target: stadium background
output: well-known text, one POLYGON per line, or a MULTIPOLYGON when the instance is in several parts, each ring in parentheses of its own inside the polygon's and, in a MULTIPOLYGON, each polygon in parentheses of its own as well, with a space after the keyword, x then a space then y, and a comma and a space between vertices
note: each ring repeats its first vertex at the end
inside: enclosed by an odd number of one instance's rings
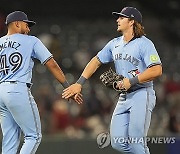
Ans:
MULTIPOLYGON (((106 0, 102 1, 92 0, 78 0, 74 1, 62 0, 26 0, 22 1, 18 0, 1 0, 0 5, 0 36, 6 34, 6 29, 4 23, 6 15, 13 11, 18 10, 26 12, 30 19, 37 21, 37 25, 32 29, 31 34, 36 36, 41 39, 48 48, 53 54, 58 63, 62 68, 69 82, 72 83, 76 81, 87 63, 108 41, 120 35, 116 32, 117 23, 110 13, 113 11, 119 11, 125 6, 131 6, 136 7, 143 13, 143 22, 147 36, 153 41, 160 55, 163 65, 163 76, 155 81, 155 88, 157 96, 157 103, 152 116, 151 126, 149 132, 149 136, 153 137, 160 136, 174 136, 178 139, 180 135, 180 48, 180 2, 177 0, 165 0, 161 1, 155 0, 148 1, 142 0, 137 1, 133 0, 106 0)), ((74 154, 103 153, 117 153, 109 147, 104 149, 99 149, 96 143, 96 136, 100 133, 108 130, 112 112, 114 108, 118 94, 106 88, 100 83, 99 76, 103 71, 113 65, 111 64, 105 65, 95 73, 92 77, 85 85, 83 91, 84 105, 79 106, 74 103, 69 103, 61 99, 62 87, 39 62, 36 62, 33 73, 33 85, 32 92, 38 105, 41 117, 43 134, 44 134, 42 143, 39 148, 38 154, 57 154, 61 153, 66 154, 76 153, 74 154)), ((177 140, 176 144, 154 144, 150 145, 153 154, 172 154, 179 153, 178 149, 180 144, 177 140)))

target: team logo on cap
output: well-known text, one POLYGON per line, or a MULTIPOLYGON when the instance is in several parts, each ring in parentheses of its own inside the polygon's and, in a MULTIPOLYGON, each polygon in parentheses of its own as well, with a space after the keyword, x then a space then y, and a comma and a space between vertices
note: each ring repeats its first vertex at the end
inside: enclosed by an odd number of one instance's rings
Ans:
POLYGON ((127 8, 126 6, 125 8, 123 8, 121 12, 125 11, 127 8))

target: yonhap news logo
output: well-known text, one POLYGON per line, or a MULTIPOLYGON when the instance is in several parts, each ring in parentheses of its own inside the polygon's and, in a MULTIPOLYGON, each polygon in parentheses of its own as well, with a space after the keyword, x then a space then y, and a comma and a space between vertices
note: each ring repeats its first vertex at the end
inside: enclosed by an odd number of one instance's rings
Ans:
POLYGON ((176 142, 176 138, 174 137, 113 137, 112 140, 113 143, 118 144, 116 143, 122 144, 126 143, 131 144, 142 144, 146 143, 157 144, 174 144, 176 142))
POLYGON ((107 132, 103 132, 105 133, 100 133, 97 137, 97 143, 99 148, 103 148, 107 147, 110 143, 110 134, 107 132))
POLYGON ((97 137, 97 144, 99 148, 104 148, 110 145, 110 142, 112 142, 116 144, 125 144, 123 143, 132 144, 142 144, 146 143, 157 144, 174 144, 176 141, 176 137, 113 137, 111 138, 109 133, 107 132, 102 132, 104 133, 100 133, 97 137))

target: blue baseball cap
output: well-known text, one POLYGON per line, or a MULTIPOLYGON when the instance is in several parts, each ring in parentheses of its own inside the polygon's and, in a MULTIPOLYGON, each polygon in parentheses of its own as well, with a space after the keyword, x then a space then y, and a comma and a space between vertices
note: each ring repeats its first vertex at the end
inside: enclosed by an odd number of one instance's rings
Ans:
POLYGON ((133 7, 126 7, 122 9, 121 12, 113 12, 111 13, 117 17, 121 17, 119 16, 129 18, 136 20, 138 23, 142 24, 142 13, 141 15, 140 11, 133 7))
POLYGON ((20 11, 15 11, 11 13, 6 17, 6 21, 5 24, 7 25, 12 22, 17 21, 23 21, 29 24, 27 25, 30 27, 31 27, 36 24, 36 22, 28 20, 28 18, 26 14, 24 12, 20 11))

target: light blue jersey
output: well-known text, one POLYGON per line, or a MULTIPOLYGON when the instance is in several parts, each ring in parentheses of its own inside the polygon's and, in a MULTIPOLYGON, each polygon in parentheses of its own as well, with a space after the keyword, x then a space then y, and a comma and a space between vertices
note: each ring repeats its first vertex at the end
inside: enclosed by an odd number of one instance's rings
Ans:
POLYGON ((36 151, 41 141, 42 136, 41 131, 41 126, 39 112, 35 101, 32 95, 30 90, 30 86, 32 75, 32 70, 34 65, 33 58, 39 59, 42 64, 44 64, 53 56, 37 37, 20 34, 14 34, 0 38, 0 101, 0 115, 2 132, 3 136, 2 145, 2 154, 16 154, 19 146, 21 131, 24 133, 24 143, 20 151, 20 154, 34 154, 36 151))
MULTIPOLYGON (((112 116, 110 128, 111 140, 111 144, 113 148, 123 153, 131 154, 150 154, 149 149, 147 146, 146 142, 139 143, 123 142, 120 143, 115 139, 120 138, 127 139, 129 138, 138 139, 138 140, 146 137, 150 124, 151 118, 151 114, 155 105, 156 98, 155 93, 153 89, 153 81, 152 81, 141 84, 137 84, 129 89, 126 94, 120 94, 119 99, 116 106, 112 116)), ((137 38, 133 38, 129 43, 125 43, 122 36, 110 41, 97 55, 97 57, 101 63, 114 62, 115 66, 116 72, 128 78, 132 78, 143 72, 148 68, 152 66, 161 64, 159 56, 155 48, 153 43, 149 39, 144 36, 137 38)))
MULTIPOLYGON (((97 55, 98 59, 103 63, 106 63, 114 61, 116 72, 126 77, 126 78, 130 78, 134 77, 140 73, 144 72, 147 68, 152 66, 154 65, 161 64, 161 62, 158 54, 153 43, 149 39, 144 36, 137 38, 132 39, 130 42, 126 43, 124 42, 123 37, 122 35, 121 37, 115 38, 109 42, 107 44, 97 55)), ((153 85, 153 81, 145 83, 136 85, 137 86, 130 89, 134 88, 143 87, 149 87, 153 85)))
POLYGON ((31 83, 32 73, 32 69, 34 65, 33 59, 35 58, 39 60, 43 64, 45 64, 52 56, 52 55, 39 39, 33 36, 26 35, 20 34, 12 34, 14 35, 5 36, 1 38, 0 39, 0 82, 9 81, 17 81, 25 83, 31 83))

